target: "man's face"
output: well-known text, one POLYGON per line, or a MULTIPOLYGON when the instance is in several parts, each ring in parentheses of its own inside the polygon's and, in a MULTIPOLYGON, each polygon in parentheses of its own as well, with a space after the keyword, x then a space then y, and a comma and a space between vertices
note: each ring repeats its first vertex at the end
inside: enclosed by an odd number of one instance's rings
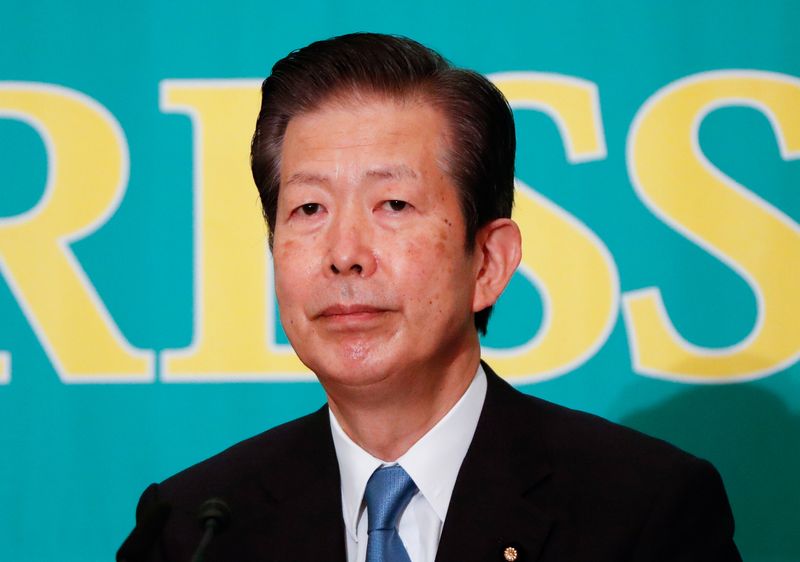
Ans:
POLYGON ((475 282, 480 266, 480 252, 465 252, 465 227, 455 184, 439 165, 446 146, 446 118, 435 108, 419 103, 369 98, 345 104, 330 104, 290 120, 282 146, 280 185, 273 249, 276 289, 283 326, 300 359, 326 383, 367 385, 408 372, 428 372, 445 367, 478 343, 472 317, 475 282))

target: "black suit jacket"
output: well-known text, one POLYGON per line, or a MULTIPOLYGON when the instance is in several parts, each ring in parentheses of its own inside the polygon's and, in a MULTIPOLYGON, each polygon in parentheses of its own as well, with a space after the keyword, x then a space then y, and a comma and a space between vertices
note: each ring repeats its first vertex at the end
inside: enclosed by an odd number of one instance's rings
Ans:
MULTIPOLYGON (((476 432, 458 476, 443 529, 436 561, 502 561, 506 546, 516 547, 519 561, 562 562, 683 561, 716 562, 741 560, 733 541, 733 519, 721 480, 714 467, 665 443, 590 415, 563 408, 516 391, 484 365, 489 379, 486 398, 476 432)), ((204 500, 219 496, 231 506, 231 525, 212 540, 205 559, 209 562, 317 561, 342 562, 346 559, 339 476, 326 407, 314 413, 251 438, 162 482, 146 488, 137 508, 137 526, 118 552, 118 560, 188 562, 202 535, 195 511, 204 500)))

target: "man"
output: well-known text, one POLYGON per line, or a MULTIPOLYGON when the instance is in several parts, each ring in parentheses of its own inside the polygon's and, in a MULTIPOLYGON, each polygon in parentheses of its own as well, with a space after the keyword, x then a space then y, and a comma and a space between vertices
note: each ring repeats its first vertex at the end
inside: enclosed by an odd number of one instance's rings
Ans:
POLYGON ((733 521, 721 481, 713 467, 668 445, 588 415, 568 410, 516 392, 480 361, 479 332, 485 331, 490 310, 520 262, 520 233, 510 218, 513 196, 515 138, 512 114, 502 94, 479 74, 451 67, 438 54, 408 39, 370 34, 355 34, 315 43, 280 60, 262 86, 263 101, 252 145, 252 167, 270 233, 278 301, 284 328, 298 356, 319 378, 329 399, 326 408, 255 437, 144 491, 137 510, 137 527, 117 554, 120 560, 188 560, 202 539, 196 510, 207 498, 220 498, 230 507, 230 524, 209 542, 205 559, 242 562, 253 560, 399 561, 502 560, 578 561, 665 560, 731 561, 740 559, 732 539, 733 521))

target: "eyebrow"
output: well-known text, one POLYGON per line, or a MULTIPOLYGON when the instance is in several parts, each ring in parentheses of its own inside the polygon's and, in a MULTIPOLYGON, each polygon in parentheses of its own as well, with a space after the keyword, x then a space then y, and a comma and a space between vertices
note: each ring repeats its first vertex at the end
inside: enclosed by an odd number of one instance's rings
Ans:
POLYGON ((327 185, 330 181, 327 176, 313 173, 303 172, 298 172, 291 175, 286 181, 285 185, 300 184, 318 184, 327 185))
POLYGON ((380 167, 367 170, 365 174, 366 178, 385 179, 417 179, 417 173, 412 169, 405 165, 401 165, 380 167))

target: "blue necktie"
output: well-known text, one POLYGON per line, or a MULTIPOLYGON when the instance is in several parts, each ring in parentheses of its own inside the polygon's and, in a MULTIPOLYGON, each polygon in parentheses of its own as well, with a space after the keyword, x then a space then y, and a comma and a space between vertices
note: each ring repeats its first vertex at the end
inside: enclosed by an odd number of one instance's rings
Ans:
POLYGON ((410 562, 409 556, 398 533, 397 525, 404 510, 418 489, 413 481, 400 465, 378 468, 369 479, 365 492, 368 520, 368 536, 366 562, 410 562))

